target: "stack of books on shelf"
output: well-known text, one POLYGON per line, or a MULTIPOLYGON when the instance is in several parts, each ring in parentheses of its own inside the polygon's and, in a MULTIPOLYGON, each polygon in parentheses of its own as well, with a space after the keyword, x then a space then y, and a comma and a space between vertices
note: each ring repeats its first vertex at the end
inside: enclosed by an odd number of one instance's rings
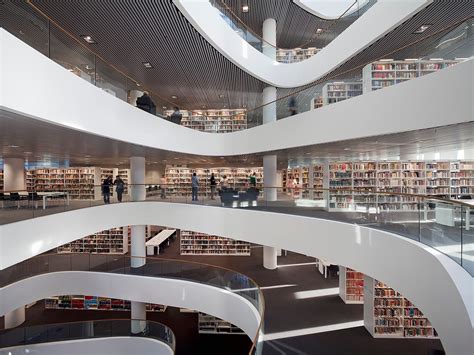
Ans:
POLYGON ((317 53, 320 49, 313 47, 305 48, 283 49, 277 49, 276 54, 276 61, 283 63, 293 63, 302 61, 307 59, 311 57, 317 53))
POLYGON ((250 243, 206 234, 191 231, 181 230, 180 237, 180 255, 215 255, 250 256, 251 251, 250 248, 250 243))
POLYGON ((200 334, 245 334, 241 329, 234 325, 228 322, 213 316, 206 314, 200 312, 198 318, 198 330, 200 334))
POLYGON ((327 105, 339 102, 357 96, 362 95, 363 89, 361 81, 345 82, 333 82, 325 84, 322 89, 322 97, 323 105, 327 105))
POLYGON ((123 227, 119 227, 108 230, 102 231, 56 248, 58 253, 80 253, 103 254, 125 254, 128 250, 128 231, 125 231, 125 236, 124 234, 123 227))
MULTIPOLYGON (((202 109, 204 110, 181 111, 182 117, 181 125, 193 129, 213 133, 227 133, 242 130, 247 128, 247 124, 246 109, 202 109)), ((174 112, 169 110, 164 112, 168 116, 174 112)))
POLYGON ((383 60, 371 63, 363 68, 363 89, 364 93, 384 88, 409 80, 455 65, 461 61, 459 60, 383 60))
POLYGON ((365 326, 374 337, 425 337, 433 338, 437 337, 436 331, 428 320, 421 311, 399 293, 385 284, 366 276, 364 281, 366 286, 365 289, 365 302, 364 307, 370 307, 367 309, 373 309, 373 313, 365 312, 366 316, 369 315, 369 319, 364 319, 365 326))
POLYGON ((282 171, 282 181, 283 191, 292 194, 293 198, 298 198, 320 200, 323 198, 323 191, 318 189, 323 189, 323 165, 315 164, 314 165, 290 168, 286 169, 282 171))
POLYGON ((342 300, 347 304, 364 304, 364 274, 363 274, 352 269, 341 266, 339 266, 339 294, 342 300))
MULTIPOLYGON (((62 296, 55 296, 45 299, 45 309, 63 309, 86 310, 101 310, 124 311, 131 311, 131 301, 105 297, 74 295, 64 295, 62 296)), ((168 306, 152 304, 146 304, 146 311, 151 312, 164 312, 168 306)))

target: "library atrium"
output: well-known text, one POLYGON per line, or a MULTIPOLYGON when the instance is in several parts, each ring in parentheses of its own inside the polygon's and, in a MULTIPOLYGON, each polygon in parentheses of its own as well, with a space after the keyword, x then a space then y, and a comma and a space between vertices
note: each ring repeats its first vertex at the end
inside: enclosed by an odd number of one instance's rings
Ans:
POLYGON ((288 355, 474 355, 474 0, 27 0, 1 0, 0 9, 0 355, 35 354, 288 355))

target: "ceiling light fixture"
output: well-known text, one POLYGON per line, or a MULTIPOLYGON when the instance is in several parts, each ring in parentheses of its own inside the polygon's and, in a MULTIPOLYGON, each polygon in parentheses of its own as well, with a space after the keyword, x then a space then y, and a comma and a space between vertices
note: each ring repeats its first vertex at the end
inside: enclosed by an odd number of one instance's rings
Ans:
POLYGON ((89 35, 81 35, 82 38, 89 44, 97 44, 97 42, 89 35))
POLYGON ((320 33, 324 30, 322 28, 318 28, 316 31, 316 33, 320 33))
POLYGON ((418 29, 413 32, 415 34, 420 34, 426 31, 432 24, 425 24, 421 25, 418 29))
POLYGON ((172 99, 176 99, 179 98, 175 95, 172 95, 171 97, 172 99))
POLYGON ((168 107, 164 106, 161 108, 165 109, 168 107))
POLYGON ((144 68, 151 69, 153 68, 153 65, 149 62, 142 62, 142 64, 146 67, 144 68))
POLYGON ((12 144, 7 146, 10 148, 19 148, 19 146, 18 145, 14 145, 12 144))
POLYGON ((242 8, 242 12, 247 13, 249 12, 249 6, 247 5, 243 5, 242 8))
POLYGON ((392 59, 381 59, 378 61, 383 62, 390 62, 394 60, 392 59))
POLYGON ((225 96, 223 94, 219 94, 218 96, 219 98, 223 98, 225 96))

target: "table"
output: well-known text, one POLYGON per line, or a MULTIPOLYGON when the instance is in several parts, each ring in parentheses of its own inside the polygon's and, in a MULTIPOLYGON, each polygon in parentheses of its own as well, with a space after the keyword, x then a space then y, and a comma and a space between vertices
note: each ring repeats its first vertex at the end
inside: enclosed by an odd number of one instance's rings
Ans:
MULTIPOLYGON (((70 203, 69 194, 70 193, 66 192, 54 191, 56 192, 37 192, 37 196, 42 197, 43 205, 43 210, 46 209, 47 205, 47 199, 49 198, 56 197, 60 197, 62 196, 66 198, 66 204, 69 205, 70 203)), ((28 197, 29 192, 20 192, 19 195, 23 197, 28 197)))
POLYGON ((163 242, 167 241, 169 246, 169 242, 168 238, 172 236, 176 231, 176 229, 165 229, 146 242, 146 249, 147 255, 155 255, 155 246, 157 249, 157 251, 156 255, 159 255, 159 247, 163 242))

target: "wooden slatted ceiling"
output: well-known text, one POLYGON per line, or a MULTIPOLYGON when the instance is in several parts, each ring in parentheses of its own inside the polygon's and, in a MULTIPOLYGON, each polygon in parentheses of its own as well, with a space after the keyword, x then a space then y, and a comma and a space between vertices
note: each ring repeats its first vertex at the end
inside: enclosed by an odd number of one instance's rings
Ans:
MULTIPOLYGON (((172 95, 178 96, 177 102, 179 106, 187 108, 218 108, 229 107, 236 108, 243 107, 252 108, 261 105, 261 93, 265 84, 238 68, 207 43, 169 0, 142 0, 138 1, 116 0, 112 2, 104 0, 61 1, 57 0, 31 0, 34 4, 74 35, 91 34, 99 43, 90 47, 109 62, 169 100, 172 95), (154 69, 148 70, 141 65, 145 60, 154 64, 154 69)), ((315 83, 321 83, 334 76, 342 77, 343 73, 350 69, 360 67, 412 42, 457 22, 473 14, 472 0, 435 0, 431 5, 362 52, 357 54, 325 78, 315 83), (416 35, 412 32, 427 22, 433 24, 423 35, 416 35)), ((28 5, 19 0, 3 0, 2 7, 19 7, 24 11, 28 11, 28 5)), ((272 0, 262 1, 262 17, 267 16, 272 0)), ((286 116, 286 103, 280 102, 279 116, 286 116)), ((279 98, 295 90, 278 90, 279 98)), ((30 19, 18 26, 32 27, 30 22, 38 19, 30 19)), ((77 53, 83 53, 81 46, 70 44, 77 53)), ((258 11, 260 2, 254 2, 253 13, 258 11)), ((276 8, 277 14, 283 13, 283 4, 276 8)), ((284 3, 290 0, 281 0, 277 3, 284 3)))

